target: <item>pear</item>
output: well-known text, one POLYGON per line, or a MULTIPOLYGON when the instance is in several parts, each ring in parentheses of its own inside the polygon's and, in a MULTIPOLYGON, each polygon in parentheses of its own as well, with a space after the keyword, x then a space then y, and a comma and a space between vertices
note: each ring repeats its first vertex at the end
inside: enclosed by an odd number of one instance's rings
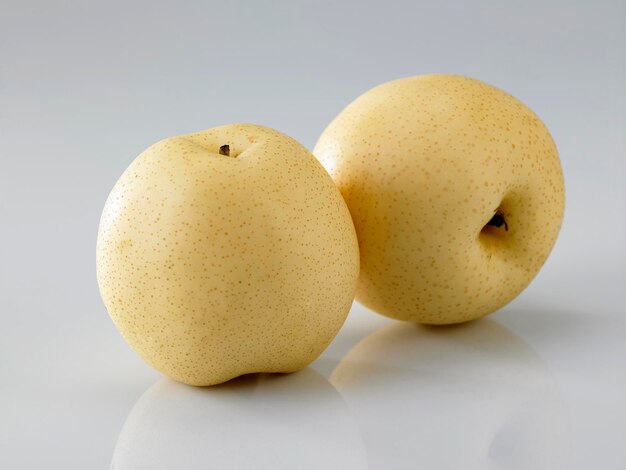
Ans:
POLYGON ((213 385, 250 372, 295 372, 312 362, 326 348, 345 320, 352 303, 359 270, 358 244, 348 208, 329 175, 309 151, 291 138, 275 130, 251 124, 235 124, 165 139, 144 150, 122 175, 106 201, 99 228, 97 247, 97 276, 102 299, 115 325, 132 348, 149 364, 174 380, 193 385, 213 385))
POLYGON ((547 259, 559 232, 564 212, 564 181, 557 149, 546 127, 532 111, 517 99, 501 90, 478 80, 456 75, 427 75, 397 80, 380 85, 360 96, 336 117, 319 138, 314 153, 335 180, 349 207, 359 239, 361 266, 356 299, 370 309, 396 319, 429 324, 447 324, 471 320, 491 313, 508 303, 527 287, 547 259))

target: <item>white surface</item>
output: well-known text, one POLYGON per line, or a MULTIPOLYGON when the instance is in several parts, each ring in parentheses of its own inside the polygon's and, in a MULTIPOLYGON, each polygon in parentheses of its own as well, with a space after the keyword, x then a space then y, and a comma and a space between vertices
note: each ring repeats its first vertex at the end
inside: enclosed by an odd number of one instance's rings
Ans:
POLYGON ((145 468, 209 468, 532 469, 619 470, 626 468, 626 265, 624 204, 626 200, 626 4, 623 0, 514 2, 329 2, 185 2, 185 6, 155 2, 32 2, 5 0, 0 4, 0 435, 0 469, 54 469, 145 468), (566 181, 567 207, 562 233, 546 266, 530 287, 515 302, 486 320, 455 328, 420 328, 387 320, 355 305, 340 335, 309 369, 293 375, 252 377, 202 391, 167 381, 137 358, 115 330, 100 301, 95 280, 95 236, 103 202, 118 176, 141 150, 163 137, 237 121, 267 124, 291 135, 311 148, 324 127, 348 102, 367 89, 389 79, 431 72, 461 73, 485 80, 514 94, 541 115, 560 149, 566 181))
POLYGON ((193 388, 162 378, 138 361, 120 340, 104 351, 100 345, 68 337, 50 359, 41 348, 24 363, 23 382, 13 382, 3 393, 1 431, 3 468, 106 468, 111 460, 115 469, 297 468, 386 469, 390 468, 469 469, 621 469, 626 461, 626 432, 624 316, 615 301, 624 297, 617 282, 603 286, 590 296, 585 286, 593 280, 560 274, 551 279, 549 266, 535 285, 509 307, 485 320, 449 328, 421 327, 381 318, 356 305, 338 338, 312 366, 296 374, 248 376, 215 388, 193 388))

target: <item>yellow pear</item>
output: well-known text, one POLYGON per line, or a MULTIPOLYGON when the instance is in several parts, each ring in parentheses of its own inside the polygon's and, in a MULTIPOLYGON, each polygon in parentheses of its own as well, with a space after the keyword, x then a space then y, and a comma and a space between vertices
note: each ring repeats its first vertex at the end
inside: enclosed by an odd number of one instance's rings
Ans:
POLYGON ((243 374, 257 372, 291 372, 305 367, 321 353, 338 332, 352 304, 359 270, 358 243, 348 209, 333 181, 312 154, 292 138, 272 129, 249 124, 236 124, 166 139, 147 148, 125 171, 107 199, 101 219, 97 245, 97 274, 101 295, 112 320, 133 349, 149 364, 175 380, 194 385, 213 385, 243 374))
POLYGON ((380 313, 397 319, 432 324, 446 324, 466 321, 489 314, 511 301, 530 283, 545 261, 558 235, 564 211, 564 183, 557 149, 546 127, 532 111, 515 98, 499 89, 477 80, 456 75, 424 75, 385 83, 363 94, 338 115, 320 137, 313 152, 335 180, 351 212, 360 246, 361 268, 356 297, 359 302, 380 313))

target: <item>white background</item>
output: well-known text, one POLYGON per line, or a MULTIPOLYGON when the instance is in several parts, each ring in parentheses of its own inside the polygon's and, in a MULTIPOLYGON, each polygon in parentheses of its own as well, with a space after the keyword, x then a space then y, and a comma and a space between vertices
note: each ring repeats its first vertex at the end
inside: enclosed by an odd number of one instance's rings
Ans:
POLYGON ((118 468, 247 468, 604 469, 626 469, 626 343, 624 335, 626 155, 626 10, 625 1, 471 2, 195 2, 17 2, 2 0, 0 12, 0 468, 118 468), (548 126, 560 150, 566 180, 567 208, 561 236, 543 271, 516 301, 486 320, 452 328, 422 328, 385 319, 355 304, 343 330, 325 353, 309 369, 287 376, 257 376, 209 389, 194 389, 168 381, 140 361, 118 335, 100 300, 95 279, 95 242, 100 211, 114 182, 137 154, 160 138, 232 122, 253 122, 277 128, 311 148, 327 123, 350 101, 370 87, 391 79, 432 72, 460 73, 485 80, 515 95, 535 110, 548 126))

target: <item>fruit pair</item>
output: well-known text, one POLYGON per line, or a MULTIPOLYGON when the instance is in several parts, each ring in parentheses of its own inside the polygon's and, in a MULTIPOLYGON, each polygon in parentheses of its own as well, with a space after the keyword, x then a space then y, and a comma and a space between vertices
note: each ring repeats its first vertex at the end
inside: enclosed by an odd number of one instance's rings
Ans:
POLYGON ((556 148, 548 132, 536 115, 515 98, 489 85, 461 76, 431 75, 392 81, 370 90, 347 107, 325 130, 313 152, 322 165, 300 144, 275 130, 247 124, 225 126, 160 141, 141 154, 121 177, 107 200, 101 221, 97 249, 97 271, 102 298, 116 326, 144 360, 172 378, 193 385, 212 385, 249 372, 292 372, 308 365, 324 350, 343 324, 354 297, 371 309, 394 318, 432 324, 456 323, 487 315, 510 301, 526 287, 548 257, 560 228, 564 203, 563 177, 556 148))

